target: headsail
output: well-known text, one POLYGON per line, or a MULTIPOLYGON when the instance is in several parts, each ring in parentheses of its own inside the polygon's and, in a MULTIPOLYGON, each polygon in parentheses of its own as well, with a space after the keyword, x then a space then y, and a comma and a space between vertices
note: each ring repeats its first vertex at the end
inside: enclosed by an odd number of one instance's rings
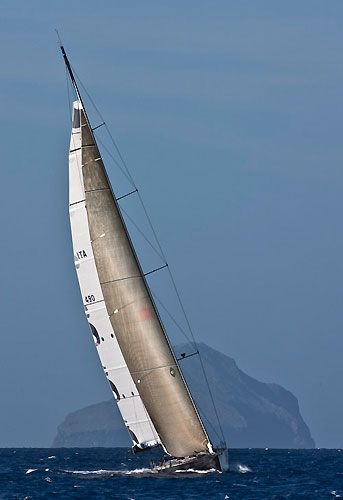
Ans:
MULTIPOLYGON (((78 184, 75 197, 70 200, 73 240, 79 229, 84 239, 83 248, 74 245, 75 254, 80 257, 78 274, 86 312, 98 345, 98 351, 115 395, 121 397, 118 404, 130 398, 141 403, 146 414, 144 421, 150 426, 152 441, 161 442, 168 453, 177 457, 185 457, 201 452, 212 453, 212 447, 178 365, 147 284, 108 179, 98 148, 68 63, 65 57, 79 99, 74 105, 74 109, 79 109, 79 116, 74 112, 74 125, 81 128, 80 136, 77 127, 73 132, 78 142, 71 145, 71 165, 75 162, 73 154, 79 158, 79 168, 71 176, 71 183, 78 184), (119 379, 125 375, 126 390, 119 390, 119 379), (78 221, 74 229, 73 218, 78 221), (87 255, 78 254, 84 250, 87 255)), ((126 405, 120 407, 125 421, 126 405)), ((135 426, 140 422, 136 419, 135 426)))
POLYGON ((75 264, 86 314, 89 323, 102 365, 119 408, 134 445, 134 449, 144 449, 154 447, 160 444, 160 440, 143 404, 133 380, 128 370, 112 328, 104 301, 93 253, 85 204, 85 196, 82 172, 82 148, 79 102, 75 101, 74 105, 72 135, 70 143, 69 164, 69 206, 75 264))

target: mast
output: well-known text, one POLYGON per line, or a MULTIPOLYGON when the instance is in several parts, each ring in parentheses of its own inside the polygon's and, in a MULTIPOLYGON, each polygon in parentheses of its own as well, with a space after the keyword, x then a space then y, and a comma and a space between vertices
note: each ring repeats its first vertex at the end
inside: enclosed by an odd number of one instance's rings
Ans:
POLYGON ((67 56, 63 45, 60 45, 60 47, 66 66, 67 70, 68 70, 71 81, 75 89, 78 99, 82 105, 83 109, 85 109, 84 108, 81 96, 75 79, 71 68, 70 63, 67 56))
POLYGON ((100 300, 106 305, 107 316, 126 365, 149 417, 166 451, 173 456, 187 456, 199 452, 212 453, 212 447, 180 369, 141 266, 102 161, 88 117, 64 47, 60 47, 79 102, 80 141, 81 161, 79 171, 81 177, 89 235, 100 290, 93 294, 91 287, 84 303, 88 316, 94 316, 96 303, 100 300))

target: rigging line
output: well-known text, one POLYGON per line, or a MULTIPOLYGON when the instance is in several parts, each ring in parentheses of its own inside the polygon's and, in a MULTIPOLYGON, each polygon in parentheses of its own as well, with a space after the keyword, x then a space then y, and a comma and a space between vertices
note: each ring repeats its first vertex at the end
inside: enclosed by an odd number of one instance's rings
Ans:
POLYGON ((202 409, 200 408, 198 404, 197 405, 197 406, 199 410, 203 417, 207 422, 212 429, 216 436, 220 441, 221 437, 218 433, 216 429, 210 420, 206 415, 202 409))
POLYGON ((166 265, 157 268, 153 270, 143 274, 145 275, 143 276, 146 276, 156 272, 157 271, 161 270, 169 266, 167 265, 169 264, 164 264, 166 265))
MULTIPOLYGON (((151 291, 154 297, 159 303, 174 323, 185 337, 187 341, 191 344, 192 344, 192 342, 184 331, 172 315, 159 298, 154 291, 150 288, 151 291)), ((223 436, 223 432, 221 428, 220 422, 217 415, 215 406, 213 404, 218 421, 219 427, 221 431, 222 437, 220 436, 215 428, 209 419, 206 415, 206 414, 199 406, 198 401, 197 403, 197 407, 202 414, 202 415, 208 423, 219 440, 224 439, 225 442, 225 440, 223 436)), ((191 356, 198 355, 200 359, 200 354, 198 348, 196 352, 184 358, 177 359, 177 361, 180 361, 181 359, 185 359, 191 356)), ((202 364, 202 371, 204 371, 204 368, 202 364)), ((211 396, 211 392, 209 391, 210 392, 210 396, 211 396)))
POLYGON ((137 192, 138 191, 136 188, 135 190, 128 193, 117 198, 115 199, 118 201, 131 195, 137 192))
POLYGON ((99 124, 99 125, 94 127, 93 129, 92 127, 93 132, 97 129, 106 124, 105 123, 104 121, 103 123, 99 124))
POLYGON ((149 215, 146 208, 139 191, 137 191, 137 194, 143 209, 148 222, 151 230, 154 236, 160 252, 163 257, 164 261, 167 262, 167 260, 160 243, 155 230, 152 223, 149 215))
POLYGON ((191 335, 193 346, 194 346, 196 350, 198 350, 198 346, 197 346, 193 332, 188 318, 184 307, 182 302, 180 294, 178 290, 172 273, 169 267, 168 266, 169 275, 172 283, 180 306, 184 317, 187 324, 188 329, 191 335))
POLYGON ((161 259, 163 261, 166 263, 165 259, 160 254, 156 249, 154 246, 146 236, 144 233, 134 221, 124 209, 123 209, 121 205, 120 208, 121 210, 125 215, 131 222, 143 237, 150 246, 161 259))
POLYGON ((159 303, 164 310, 168 315, 169 317, 177 327, 180 331, 185 337, 187 341, 191 344, 192 344, 192 342, 183 329, 176 320, 166 307, 159 298, 154 291, 153 291, 150 286, 150 289, 154 297, 159 303))
POLYGON ((146 276, 156 272, 166 267, 168 267, 168 265, 163 265, 165 266, 162 266, 146 273, 142 273, 142 275, 130 276, 116 279, 104 282, 100 282, 100 285, 105 285, 113 283, 130 279, 143 278, 141 277, 146 276))
POLYGON ((96 132, 95 134, 96 138, 98 142, 99 142, 110 157, 114 162, 131 185, 136 189, 137 189, 136 185, 131 181, 129 177, 126 173, 125 171, 114 156, 112 154, 109 149, 108 149, 100 138, 96 132))
POLYGON ((153 290, 150 288, 151 291, 154 297, 159 303, 180 331, 191 345, 193 344, 196 348, 197 352, 191 355, 192 356, 196 354, 198 355, 207 385, 211 400, 214 410, 218 423, 221 434, 221 437, 216 430, 213 425, 207 417, 205 412, 201 409, 197 402, 197 406, 205 419, 209 423, 213 430, 219 440, 223 439, 225 443, 225 439, 222 428, 220 422, 216 407, 214 403, 212 395, 206 375, 200 354, 199 350, 194 340, 194 336, 192 336, 194 343, 191 341, 185 332, 175 319, 153 290))
POLYGON ((61 46, 63 45, 60 37, 59 32, 57 28, 55 28, 55 30, 58 40, 59 45, 61 46))
POLYGON ((204 368, 203 361, 199 350, 199 358, 202 369, 206 383, 210 396, 211 400, 214 410, 218 424, 223 441, 226 445, 226 441, 225 438, 221 424, 216 406, 214 400, 213 396, 208 379, 206 372, 204 368))
POLYGON ((220 421, 218 413, 210 386, 201 355, 197 344, 189 321, 185 310, 178 290, 171 271, 169 266, 168 268, 169 274, 176 294, 178 299, 179 304, 181 308, 193 341, 193 345, 198 352, 199 350, 199 358, 204 377, 214 410, 218 423, 219 428, 224 442, 226 442, 220 421))
POLYGON ((178 360, 176 361, 180 361, 188 358, 199 354, 199 351, 196 351, 196 352, 186 355, 185 353, 181 354, 181 357, 176 359, 178 360))
POLYGON ((185 319, 190 333, 192 338, 193 345, 198 352, 199 350, 199 358, 204 377, 207 387, 211 400, 214 410, 220 431, 224 442, 226 442, 220 421, 217 409, 214 400, 213 396, 207 375, 204 366, 203 362, 202 357, 197 344, 189 321, 185 310, 178 290, 169 266, 168 268, 169 274, 176 294, 185 319))
POLYGON ((115 141, 106 123, 105 122, 105 127, 114 146, 120 159, 121 159, 122 163, 124 166, 133 184, 135 184, 130 172, 125 162, 115 141))

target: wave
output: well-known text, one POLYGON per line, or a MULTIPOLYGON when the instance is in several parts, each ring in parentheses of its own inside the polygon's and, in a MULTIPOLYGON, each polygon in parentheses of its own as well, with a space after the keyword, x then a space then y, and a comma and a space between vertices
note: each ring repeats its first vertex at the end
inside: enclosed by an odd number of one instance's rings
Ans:
POLYGON ((118 474, 123 475, 138 474, 155 473, 155 471, 153 471, 149 468, 136 468, 138 469, 128 470, 108 470, 104 469, 94 470, 66 470, 65 472, 74 474, 85 475, 99 475, 118 474))
MULTIPOLYGON (((78 475, 100 475, 98 476, 105 475, 126 475, 153 474, 157 474, 160 472, 147 468, 138 468, 131 470, 109 470, 105 469, 91 470, 65 470, 64 472, 73 474, 78 475)), ((187 473, 206 474, 210 473, 217 472, 216 469, 212 468, 207 470, 198 470, 190 468, 185 470, 178 469, 173 472, 178 473, 187 473)))
POLYGON ((253 471, 248 467, 248 466, 240 464, 238 464, 237 468, 238 472, 239 472, 243 474, 248 473, 253 471))
POLYGON ((83 470, 85 471, 79 470, 74 470, 76 471, 70 470, 65 470, 65 472, 75 474, 85 475, 94 474, 104 474, 115 473, 119 471, 111 470, 106 470, 100 469, 98 470, 83 470))
POLYGON ((214 468, 206 470, 197 470, 190 468, 191 469, 179 470, 175 470, 176 473, 192 473, 205 474, 209 473, 218 472, 214 468))

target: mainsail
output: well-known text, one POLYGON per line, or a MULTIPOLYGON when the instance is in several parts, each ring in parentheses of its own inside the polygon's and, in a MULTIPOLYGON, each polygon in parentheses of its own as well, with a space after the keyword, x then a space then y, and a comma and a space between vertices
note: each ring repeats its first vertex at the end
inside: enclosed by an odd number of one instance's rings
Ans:
POLYGON ((76 268, 85 310, 103 367, 120 410, 135 446, 139 448, 147 448, 162 444, 167 453, 176 457, 185 457, 200 453, 212 453, 212 447, 178 365, 140 265, 108 178, 86 113, 66 56, 62 49, 78 97, 73 106, 73 124, 70 151, 70 217, 76 268))

